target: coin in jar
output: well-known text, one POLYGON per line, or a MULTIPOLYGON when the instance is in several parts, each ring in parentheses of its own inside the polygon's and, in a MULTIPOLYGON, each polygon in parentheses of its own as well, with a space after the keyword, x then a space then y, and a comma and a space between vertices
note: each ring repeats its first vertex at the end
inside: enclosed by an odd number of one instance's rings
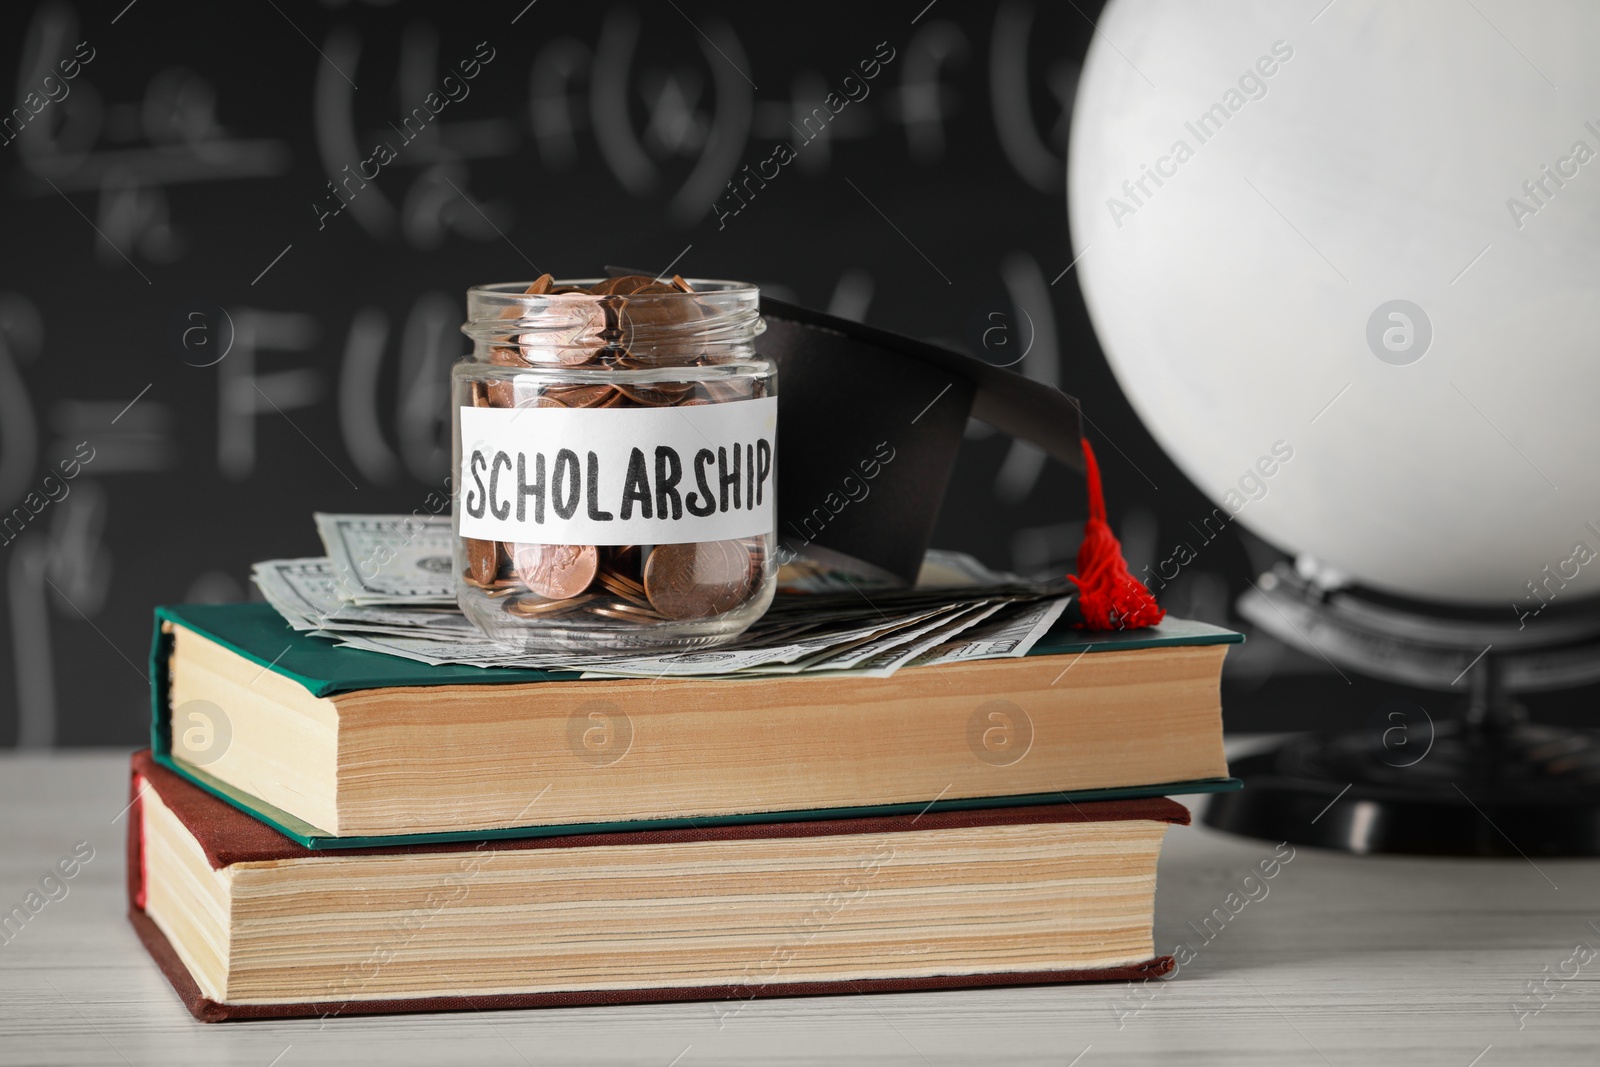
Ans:
POLYGON ((643 552, 637 544, 628 546, 618 546, 609 550, 604 569, 616 575, 625 577, 631 582, 638 585, 642 593, 641 570, 643 552))
POLYGON ((661 382, 659 383, 618 383, 615 387, 624 398, 636 404, 646 406, 671 406, 691 393, 694 387, 693 383, 681 382, 661 382))
POLYGON ((546 600, 532 601, 523 599, 513 600, 506 605, 506 612, 526 618, 555 617, 577 611, 585 605, 595 600, 595 596, 581 595, 565 600, 546 600))
POLYGON ((669 285, 653 285, 622 298, 614 313, 617 342, 630 349, 641 341, 660 358, 675 360, 697 358, 704 350, 704 339, 694 336, 687 328, 701 321, 707 312, 696 299, 685 299, 685 294, 669 285))
POLYGON ((599 586, 619 599, 639 607, 650 607, 646 598, 643 586, 624 577, 602 570, 598 578, 599 586))
POLYGON ((495 541, 470 538, 464 538, 467 562, 466 575, 469 581, 481 587, 490 586, 495 580, 499 565, 499 542, 495 541))
POLYGON ((592 605, 587 609, 591 614, 608 619, 636 623, 659 622, 663 617, 660 613, 647 608, 639 607, 624 602, 614 602, 608 606, 592 605))
POLYGON ((661 545, 652 550, 644 569, 644 584, 647 597, 654 608, 669 618, 682 620, 708 617, 730 611, 749 597, 751 586, 750 554, 747 547, 737 539, 683 544, 661 545))
POLYGON ((546 386, 543 396, 555 401, 564 406, 577 408, 609 406, 608 402, 614 395, 614 387, 609 384, 581 384, 575 385, 546 386))
POLYGON ((741 540, 749 554, 750 580, 752 590, 760 585, 765 575, 767 557, 764 539, 760 537, 748 537, 741 540))
POLYGON ((590 288, 591 293, 597 295, 628 295, 654 284, 654 279, 640 275, 624 275, 603 280, 590 288))
POLYGON ((582 594, 594 580, 598 567, 598 554, 595 546, 518 544, 513 547, 513 563, 519 579, 533 592, 552 600, 564 600, 582 594))

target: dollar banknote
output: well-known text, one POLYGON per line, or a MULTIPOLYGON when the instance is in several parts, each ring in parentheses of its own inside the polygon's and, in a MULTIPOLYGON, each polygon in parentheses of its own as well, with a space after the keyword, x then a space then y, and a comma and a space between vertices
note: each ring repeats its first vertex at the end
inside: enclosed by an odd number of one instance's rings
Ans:
POLYGON ((1072 598, 1064 581, 1033 582, 992 570, 960 553, 930 553, 919 586, 889 586, 814 568, 782 587, 768 612, 736 641, 716 648, 654 654, 533 650, 499 643, 483 635, 456 607, 451 558, 452 534, 448 517, 318 514, 314 517, 328 556, 256 563, 252 578, 264 597, 294 629, 350 647, 425 663, 572 671, 587 677, 649 678, 782 675, 824 673, 884 677, 904 668, 1025 655, 1061 617, 1072 598))
POLYGON ((390 603, 421 604, 455 604, 456 597, 453 579, 451 522, 448 516, 318 514, 314 516, 318 532, 333 566, 337 596, 360 606, 390 603))

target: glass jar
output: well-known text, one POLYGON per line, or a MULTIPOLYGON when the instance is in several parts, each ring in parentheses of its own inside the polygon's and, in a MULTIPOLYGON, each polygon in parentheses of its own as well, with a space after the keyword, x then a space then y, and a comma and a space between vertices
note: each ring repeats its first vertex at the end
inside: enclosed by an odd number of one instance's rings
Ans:
POLYGON ((473 354, 451 369, 454 435, 454 573, 459 607, 488 637, 528 651, 647 651, 706 647, 734 639, 765 613, 775 590, 776 379, 773 364, 755 354, 754 339, 762 330, 756 287, 737 282, 638 278, 552 282, 548 274, 534 283, 488 285, 469 289, 466 333, 474 342, 473 354))

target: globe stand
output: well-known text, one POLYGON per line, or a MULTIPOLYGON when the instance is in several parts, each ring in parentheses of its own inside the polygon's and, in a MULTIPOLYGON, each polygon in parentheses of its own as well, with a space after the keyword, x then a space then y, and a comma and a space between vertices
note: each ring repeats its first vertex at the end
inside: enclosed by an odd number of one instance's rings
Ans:
POLYGON ((1361 591, 1326 592, 1280 564, 1239 602, 1241 614, 1288 644, 1363 673, 1423 688, 1464 691, 1451 717, 1437 724, 1419 707, 1398 700, 1366 730, 1301 736, 1233 763, 1233 773, 1246 783, 1243 792, 1214 795, 1203 816, 1205 824, 1236 834, 1354 852, 1525 857, 1600 856, 1600 731, 1532 725, 1511 693, 1570 687, 1600 679, 1600 611, 1592 606, 1508 622, 1492 613, 1415 606, 1361 591))

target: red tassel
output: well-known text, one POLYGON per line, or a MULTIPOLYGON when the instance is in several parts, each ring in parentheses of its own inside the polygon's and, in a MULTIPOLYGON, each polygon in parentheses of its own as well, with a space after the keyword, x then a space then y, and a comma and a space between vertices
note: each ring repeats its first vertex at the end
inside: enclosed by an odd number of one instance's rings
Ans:
POLYGON ((1130 574, 1119 542, 1108 525, 1099 468, 1088 439, 1082 439, 1086 468, 1089 499, 1089 515, 1077 558, 1078 575, 1067 576, 1079 589, 1080 628, 1095 630, 1134 629, 1157 625, 1166 616, 1146 586, 1130 574))

